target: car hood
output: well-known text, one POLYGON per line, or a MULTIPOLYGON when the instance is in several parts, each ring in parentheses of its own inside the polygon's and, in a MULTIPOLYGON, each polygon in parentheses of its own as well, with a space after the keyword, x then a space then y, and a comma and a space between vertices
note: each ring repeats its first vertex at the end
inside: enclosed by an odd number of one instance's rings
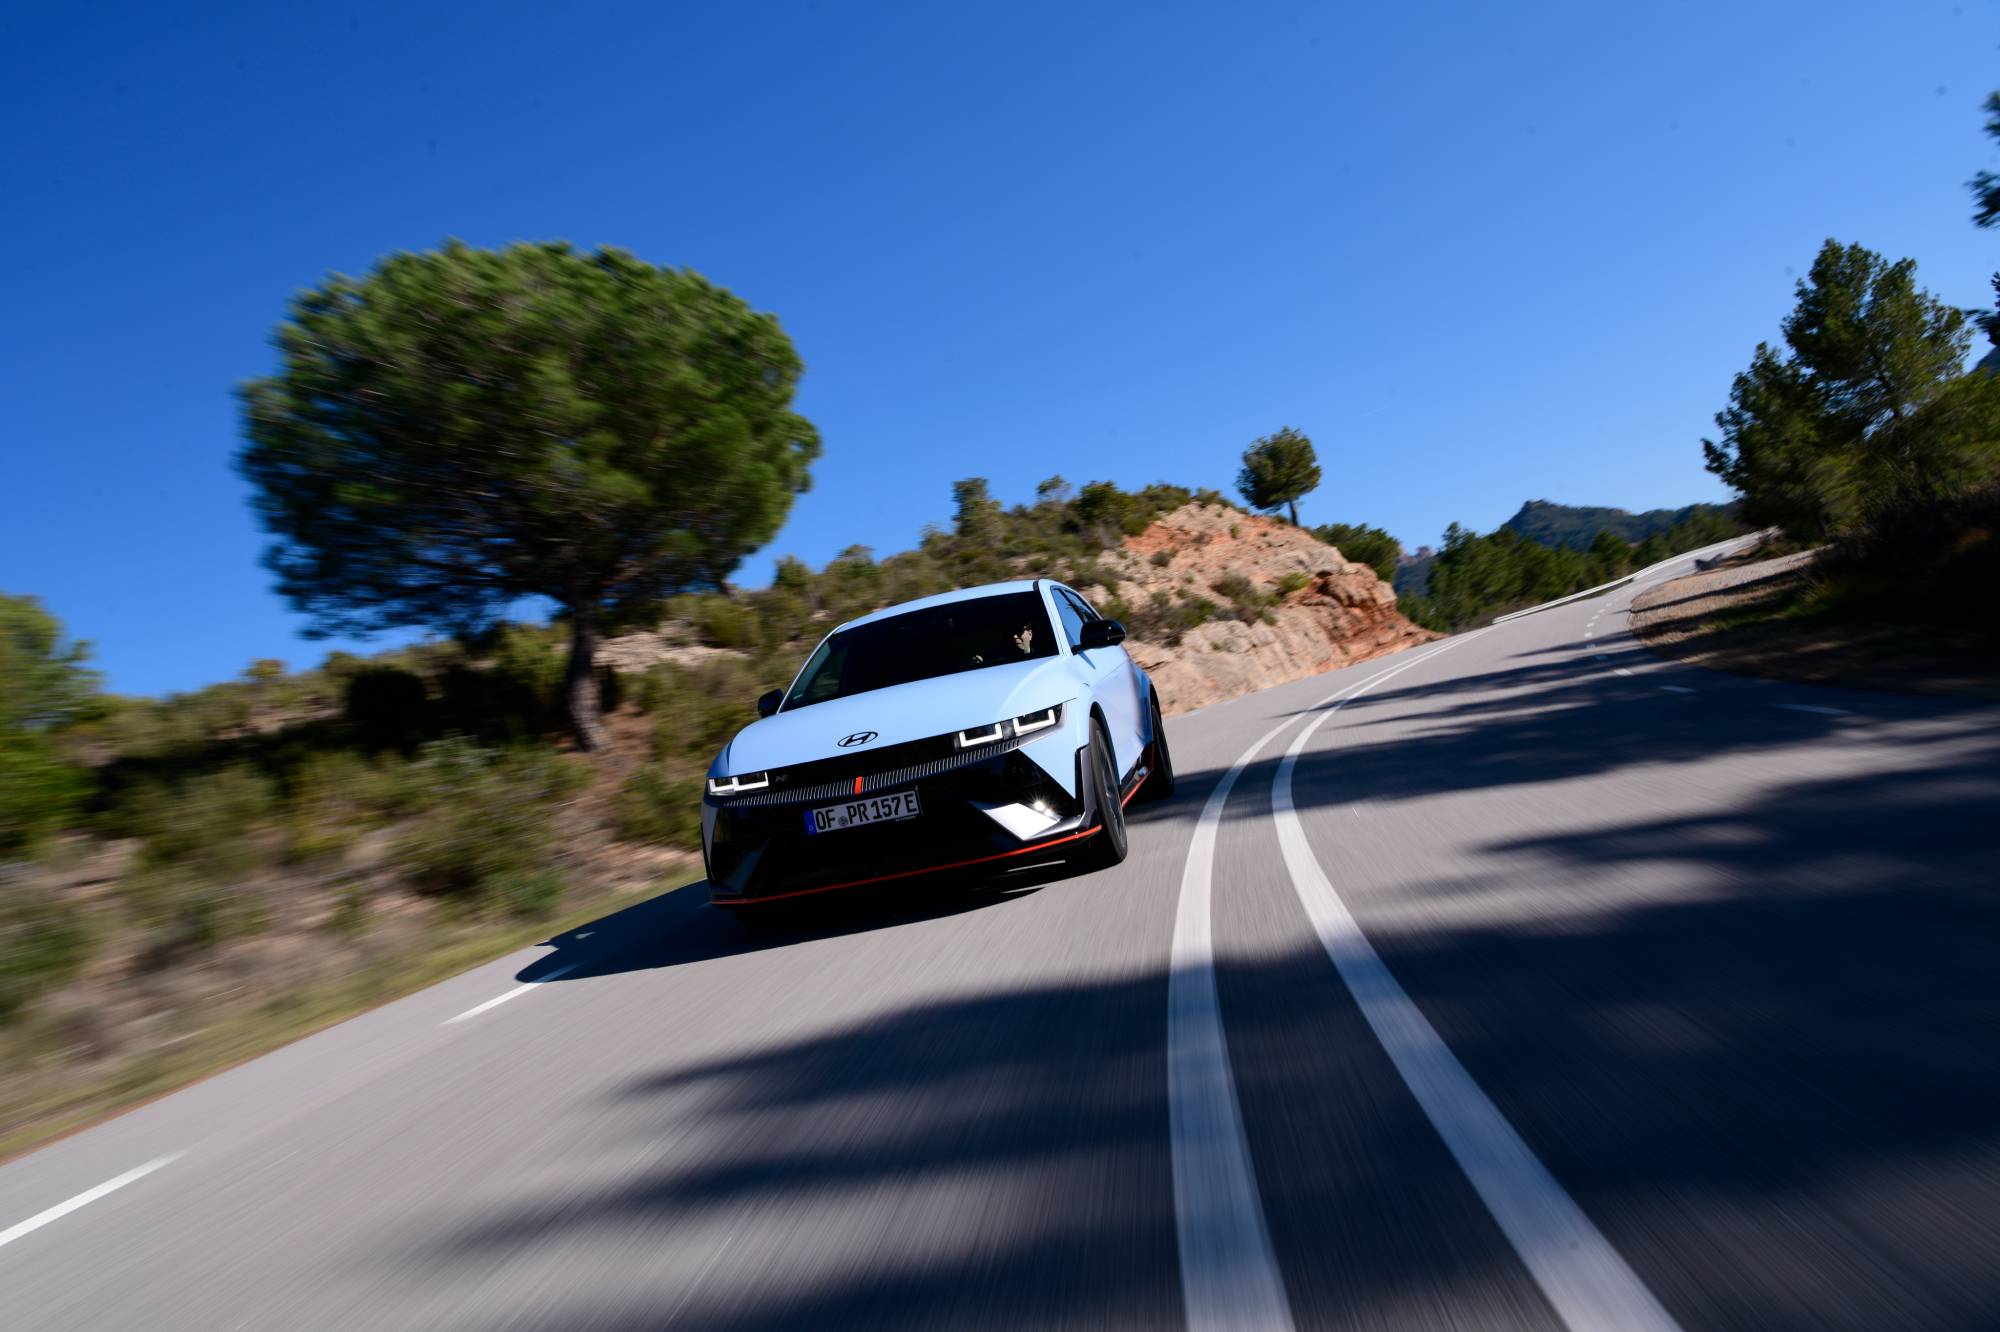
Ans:
POLYGON ((742 730, 718 755, 710 775, 722 776, 782 768, 848 753, 860 756, 882 747, 983 726, 1069 701, 1077 694, 1076 682, 1061 656, 961 672, 826 701, 761 719, 742 730), (873 731, 874 739, 844 749, 839 743, 845 737, 873 731))

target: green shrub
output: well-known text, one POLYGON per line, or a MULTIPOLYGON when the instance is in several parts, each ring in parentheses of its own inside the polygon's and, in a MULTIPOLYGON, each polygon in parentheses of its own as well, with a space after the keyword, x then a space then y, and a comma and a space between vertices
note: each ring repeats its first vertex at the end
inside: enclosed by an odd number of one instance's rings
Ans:
POLYGON ((1313 528, 1313 534, 1321 541, 1337 548, 1346 559, 1369 565, 1384 582, 1392 582, 1402 554, 1401 543, 1384 529, 1363 524, 1334 523, 1313 528))
POLYGON ((672 779, 654 765, 635 770, 613 800, 615 834, 622 840, 682 847, 699 846, 702 778, 672 779))
POLYGON ((87 784, 83 770, 68 760, 48 738, 35 732, 0 734, 0 860, 28 854, 54 833, 69 825, 78 815, 87 784))
POLYGON ((560 630, 512 623, 502 626, 495 637, 488 667, 492 690, 501 706, 532 725, 541 725, 561 700, 567 665, 567 652, 560 630))
POLYGON ((1212 588, 1231 603, 1222 616, 1249 622, 1268 619, 1275 600, 1271 595, 1262 591, 1246 576, 1239 572, 1231 572, 1216 580, 1212 588))
POLYGON ((743 650, 758 646, 762 640, 762 630, 757 618, 749 607, 724 595, 706 595, 694 599, 689 619, 701 640, 708 645, 743 650))
POLYGON ((74 904, 59 899, 30 894, 21 885, 0 886, 0 1026, 15 1021, 35 999, 69 981, 81 969, 89 954, 89 938, 74 904))
POLYGON ((664 700, 655 713, 656 754, 663 760, 678 760, 705 768, 715 751, 741 728, 756 719, 755 700, 767 687, 750 664, 736 658, 715 658, 691 667, 669 668, 677 673, 662 685, 664 700))
POLYGON ((1281 600, 1301 591, 1312 583, 1312 576, 1304 571, 1294 570, 1281 575, 1275 586, 1275 596, 1281 600))
POLYGON ((238 764, 173 785, 158 781, 143 784, 129 794, 111 816, 111 830, 141 839, 140 860, 145 867, 192 865, 208 876, 225 879, 249 872, 260 860, 259 837, 271 824, 279 806, 273 781, 247 764, 238 764))
POLYGON ((480 906, 488 905, 507 877, 545 870, 554 853, 552 819, 557 804, 591 779, 588 765, 545 750, 493 751, 458 736, 426 745, 408 774, 419 812, 397 842, 397 858, 406 875, 423 891, 480 906))
POLYGON ((1171 564, 1174 557, 1174 551, 1167 549, 1162 549, 1154 552, 1149 559, 1151 566, 1163 568, 1171 564))
POLYGON ((1121 620, 1134 638, 1172 646, 1178 645, 1187 631, 1218 617, 1218 606, 1202 596, 1176 600, 1164 592, 1155 591, 1145 605, 1128 609, 1126 614, 1112 617, 1121 620))
POLYGON ((372 762, 352 751, 330 751, 310 755, 289 775, 288 790, 280 821, 286 840, 286 858, 299 863, 336 855, 353 845, 366 830, 379 826, 404 805, 408 795, 402 773, 407 765, 393 758, 372 762))
POLYGON ((523 919, 544 919, 555 913, 565 891, 565 880, 560 872, 549 869, 529 871, 506 871, 494 877, 488 884, 485 897, 491 905, 511 916, 523 919))

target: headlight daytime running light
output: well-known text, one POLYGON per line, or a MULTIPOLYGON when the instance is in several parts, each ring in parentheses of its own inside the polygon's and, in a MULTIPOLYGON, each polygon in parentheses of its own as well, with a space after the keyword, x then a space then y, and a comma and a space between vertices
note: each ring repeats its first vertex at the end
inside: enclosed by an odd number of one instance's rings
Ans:
POLYGON ((723 778, 709 778, 706 783, 709 794, 716 796, 726 796, 740 794, 767 788, 770 784, 769 772, 754 772, 723 778))
POLYGON ((975 748, 1010 738, 1026 736, 1059 725, 1063 712, 1063 705, 1057 705, 1009 720, 1003 720, 986 727, 974 728, 958 732, 953 737, 955 746, 961 750, 975 748))

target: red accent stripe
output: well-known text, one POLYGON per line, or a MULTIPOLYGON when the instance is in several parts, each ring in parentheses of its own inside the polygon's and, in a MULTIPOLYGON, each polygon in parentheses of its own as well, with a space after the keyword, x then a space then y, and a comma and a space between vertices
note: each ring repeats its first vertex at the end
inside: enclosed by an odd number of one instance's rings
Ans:
POLYGON ((1093 835, 1102 830, 1100 826, 1014 850, 972 859, 903 871, 790 892, 747 899, 712 899, 712 905, 731 907, 759 904, 966 867, 1035 852, 1093 835))
MULTIPOLYGON (((988 856, 898 872, 802 890, 747 899, 711 899, 713 906, 736 907, 783 900, 965 867, 1025 854, 1088 837, 1103 830, 1099 826, 1030 846, 988 856)), ((1143 778, 1119 800, 1122 810, 1154 772, 1149 768, 1143 778)), ((857 776, 855 793, 859 793, 862 779, 857 776)))

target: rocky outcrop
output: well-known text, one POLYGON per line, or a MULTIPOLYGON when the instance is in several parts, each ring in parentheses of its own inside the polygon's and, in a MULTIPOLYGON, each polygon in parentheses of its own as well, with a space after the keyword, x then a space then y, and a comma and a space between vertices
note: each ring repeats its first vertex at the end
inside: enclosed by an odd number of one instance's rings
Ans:
POLYGON ((1339 550, 1288 524, 1219 506, 1188 505, 1158 520, 1099 562, 1117 582, 1116 597, 1132 608, 1154 606, 1158 595, 1179 603, 1198 596, 1228 606, 1229 599, 1216 585, 1239 574, 1258 592, 1278 599, 1262 619, 1213 619, 1184 632, 1175 644, 1135 636, 1126 647, 1153 678, 1167 713, 1178 713, 1361 661, 1441 637, 1412 623, 1397 610, 1396 594, 1371 567, 1345 559, 1339 550))

